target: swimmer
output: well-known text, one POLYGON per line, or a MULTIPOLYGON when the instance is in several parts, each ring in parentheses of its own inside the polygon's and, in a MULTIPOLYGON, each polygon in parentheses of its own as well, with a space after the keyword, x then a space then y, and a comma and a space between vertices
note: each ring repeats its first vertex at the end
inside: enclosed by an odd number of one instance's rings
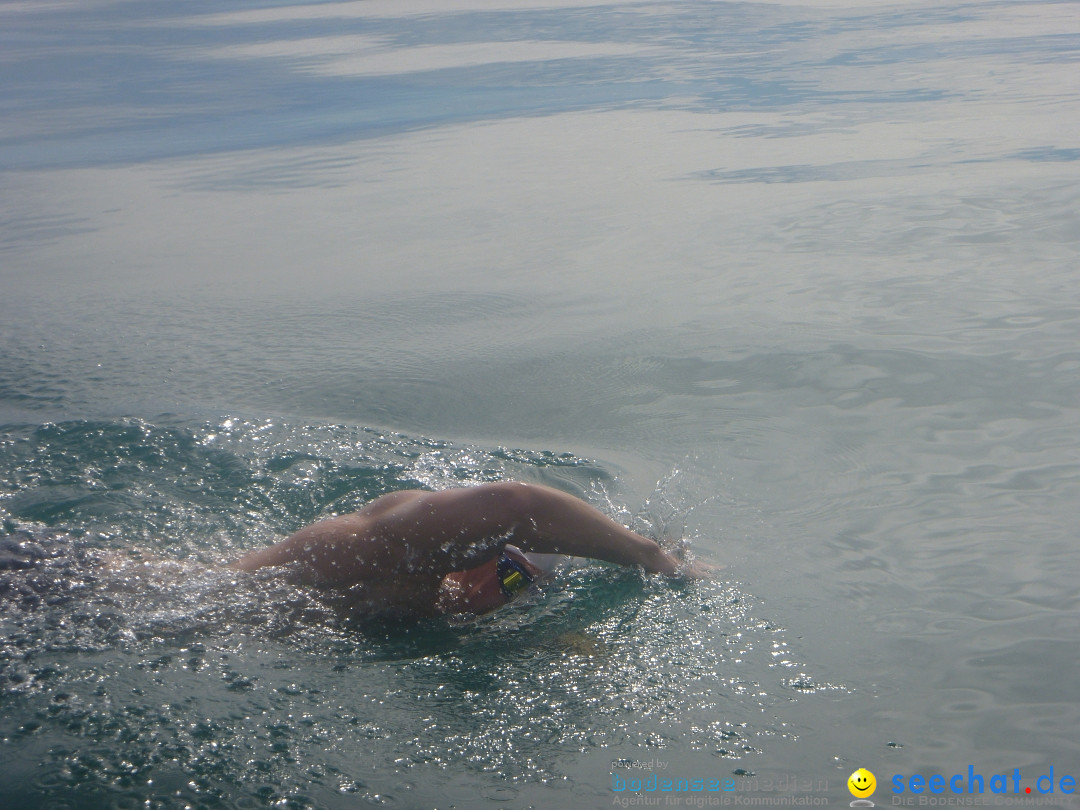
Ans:
POLYGON ((702 573, 663 551, 657 543, 627 529, 578 498, 546 486, 521 483, 496 483, 439 491, 404 490, 383 495, 355 512, 309 525, 278 544, 247 554, 229 566, 246 573, 267 567, 289 566, 302 584, 343 592, 352 608, 371 613, 397 613, 425 616, 487 613, 507 603, 551 568, 552 555, 588 557, 674 577, 699 577, 702 573))

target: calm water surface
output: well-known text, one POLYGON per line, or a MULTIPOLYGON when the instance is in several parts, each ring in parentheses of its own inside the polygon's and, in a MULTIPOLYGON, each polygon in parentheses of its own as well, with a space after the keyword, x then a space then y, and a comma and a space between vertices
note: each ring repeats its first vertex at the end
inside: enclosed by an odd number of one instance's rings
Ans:
POLYGON ((847 806, 846 776, 861 765, 878 774, 877 804, 890 804, 892 774, 1023 773, 1079 774, 1080 382, 1080 9, 1075 2, 972 3, 508 2, 497 0, 296 3, 2 2, 0 17, 0 512, 3 532, 34 531, 49 558, 31 573, 0 571, 0 805, 16 807, 612 807, 612 777, 646 778, 661 760, 669 777, 733 779, 740 797, 810 796, 847 806), (576 493, 635 528, 725 566, 715 581, 678 586, 598 565, 580 565, 533 599, 475 623, 346 624, 313 596, 270 578, 233 579, 213 563, 402 486, 441 487, 508 478, 542 481, 576 493), (137 574, 114 557, 134 547, 170 558, 164 574, 137 574))

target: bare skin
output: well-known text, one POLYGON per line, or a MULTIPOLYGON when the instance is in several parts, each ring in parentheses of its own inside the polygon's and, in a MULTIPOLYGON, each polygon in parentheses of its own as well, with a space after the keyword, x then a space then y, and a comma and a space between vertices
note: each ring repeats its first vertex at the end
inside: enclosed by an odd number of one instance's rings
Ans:
POLYGON ((633 532, 573 496, 542 485, 518 483, 497 483, 437 492, 407 490, 381 496, 358 511, 307 526, 280 543, 248 554, 230 565, 233 569, 252 571, 269 566, 293 566, 304 583, 350 592, 355 603, 372 612, 404 612, 422 615, 487 612, 505 603, 494 567, 505 545, 512 544, 523 551, 593 558, 671 576, 696 575, 695 570, 681 570, 680 563, 651 540, 633 532))

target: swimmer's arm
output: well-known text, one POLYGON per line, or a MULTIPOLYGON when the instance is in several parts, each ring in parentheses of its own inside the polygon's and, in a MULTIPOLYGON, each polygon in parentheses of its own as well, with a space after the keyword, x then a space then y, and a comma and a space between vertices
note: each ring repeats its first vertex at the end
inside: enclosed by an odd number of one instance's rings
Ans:
POLYGON ((408 555, 407 570, 446 573, 472 568, 498 556, 503 546, 510 542, 524 551, 593 558, 628 566, 640 566, 650 573, 680 575, 680 562, 663 551, 654 541, 636 534, 578 498, 544 485, 507 482, 416 494, 383 510, 378 499, 359 513, 357 517, 370 516, 378 523, 375 534, 402 541, 394 547, 408 555))
POLYGON ((516 483, 499 483, 433 492, 407 491, 381 497, 356 513, 308 526, 277 545, 248 554, 231 565, 236 569, 249 571, 268 566, 298 563, 318 582, 338 586, 366 580, 405 576, 438 580, 447 574, 472 568, 498 556, 506 542, 513 543, 524 551, 588 557, 673 576, 694 573, 680 569, 680 562, 663 551, 656 543, 627 529, 579 499, 546 486, 516 483))
POLYGON ((657 543, 628 529, 585 502, 569 494, 543 485, 506 482, 426 493, 404 506, 386 514, 382 522, 395 534, 406 538, 411 547, 426 547, 433 570, 451 571, 474 567, 498 555, 505 543, 512 543, 524 551, 592 558, 629 566, 640 566, 648 572, 674 576, 682 574, 679 561, 662 550, 657 543))
POLYGON ((537 553, 553 553, 601 560, 625 566, 639 566, 647 572, 676 576, 687 574, 680 561, 665 552, 656 542, 628 529, 585 502, 564 492, 536 485, 521 485, 527 489, 528 516, 514 532, 512 541, 525 551, 537 553))

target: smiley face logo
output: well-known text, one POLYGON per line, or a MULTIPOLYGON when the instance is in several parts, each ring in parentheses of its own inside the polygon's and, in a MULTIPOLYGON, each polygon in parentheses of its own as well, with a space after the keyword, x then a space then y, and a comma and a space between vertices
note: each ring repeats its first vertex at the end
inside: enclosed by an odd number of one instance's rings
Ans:
POLYGON ((851 794, 858 798, 865 798, 871 796, 874 792, 876 788, 876 779, 873 773, 864 768, 860 768, 851 774, 848 780, 848 787, 851 794))

